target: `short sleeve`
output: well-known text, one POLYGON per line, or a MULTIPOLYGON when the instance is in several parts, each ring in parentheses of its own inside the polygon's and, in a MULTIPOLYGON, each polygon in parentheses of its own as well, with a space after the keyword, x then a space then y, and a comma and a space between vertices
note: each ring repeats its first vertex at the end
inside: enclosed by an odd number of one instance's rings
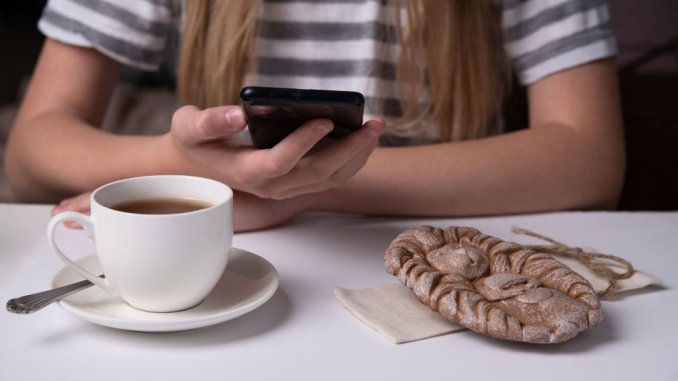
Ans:
POLYGON ((608 5, 605 0, 503 0, 502 5, 502 23, 505 41, 505 49, 522 84, 528 85, 550 74, 595 60, 616 55, 616 41, 611 27, 608 5))
POLYGON ((84 47, 90 47, 125 65, 144 70, 157 70, 163 59, 163 55, 170 29, 179 26, 180 10, 180 2, 175 0, 49 0, 38 23, 38 29, 46 36, 64 43, 84 47))

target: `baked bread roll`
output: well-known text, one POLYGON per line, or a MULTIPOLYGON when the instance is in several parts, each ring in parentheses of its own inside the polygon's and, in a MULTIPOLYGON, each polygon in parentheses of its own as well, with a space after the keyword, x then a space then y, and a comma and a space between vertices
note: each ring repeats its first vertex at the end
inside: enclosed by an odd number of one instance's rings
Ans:
POLYGON ((533 343, 557 343, 571 339, 586 328, 595 326, 602 321, 603 315, 597 295, 588 281, 572 270, 546 253, 537 252, 515 243, 506 242, 468 227, 449 227, 445 229, 425 226, 403 232, 395 238, 385 253, 385 265, 387 270, 413 291, 417 298, 431 309, 448 319, 479 333, 501 339, 533 343))

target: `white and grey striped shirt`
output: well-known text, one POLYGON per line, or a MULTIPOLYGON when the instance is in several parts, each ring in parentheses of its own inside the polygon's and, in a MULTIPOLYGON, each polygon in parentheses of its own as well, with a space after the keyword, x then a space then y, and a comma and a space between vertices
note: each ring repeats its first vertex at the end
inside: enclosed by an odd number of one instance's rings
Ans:
MULTIPOLYGON (((372 110, 376 100, 381 100, 380 108, 385 116, 397 116, 400 110, 394 85, 398 48, 394 24, 389 16, 390 2, 385 0, 265 0, 260 20, 260 31, 257 39, 258 71, 246 79, 247 84, 286 87, 330 89, 358 91, 364 94, 368 103, 367 114, 372 110)), ((501 5, 506 52, 522 84, 528 85, 552 73, 615 54, 616 46, 609 20, 607 0, 497 0, 501 5)), ((49 0, 38 26, 47 37, 80 46, 92 47, 127 65, 146 70, 156 69, 162 60, 170 28, 180 28, 181 0, 49 0)))

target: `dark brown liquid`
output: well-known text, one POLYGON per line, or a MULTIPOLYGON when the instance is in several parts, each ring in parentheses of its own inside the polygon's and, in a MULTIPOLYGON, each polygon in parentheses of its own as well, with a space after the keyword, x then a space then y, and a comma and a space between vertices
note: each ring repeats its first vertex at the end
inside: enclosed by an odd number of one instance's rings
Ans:
POLYGON ((190 212, 211 207, 211 204, 204 201, 191 199, 173 198, 161 198, 157 199, 148 199, 122 202, 111 207, 113 209, 127 213, 144 214, 173 214, 190 212))

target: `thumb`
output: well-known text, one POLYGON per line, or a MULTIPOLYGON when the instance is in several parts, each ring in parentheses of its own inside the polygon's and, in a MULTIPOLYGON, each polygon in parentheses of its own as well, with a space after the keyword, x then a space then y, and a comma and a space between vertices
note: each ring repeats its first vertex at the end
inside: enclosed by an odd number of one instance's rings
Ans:
POLYGON ((219 140, 238 133, 245 128, 246 124, 244 116, 241 107, 233 105, 214 107, 201 110, 195 106, 190 105, 182 107, 175 112, 172 119, 172 133, 176 134, 182 142, 192 145, 210 141, 219 140))

